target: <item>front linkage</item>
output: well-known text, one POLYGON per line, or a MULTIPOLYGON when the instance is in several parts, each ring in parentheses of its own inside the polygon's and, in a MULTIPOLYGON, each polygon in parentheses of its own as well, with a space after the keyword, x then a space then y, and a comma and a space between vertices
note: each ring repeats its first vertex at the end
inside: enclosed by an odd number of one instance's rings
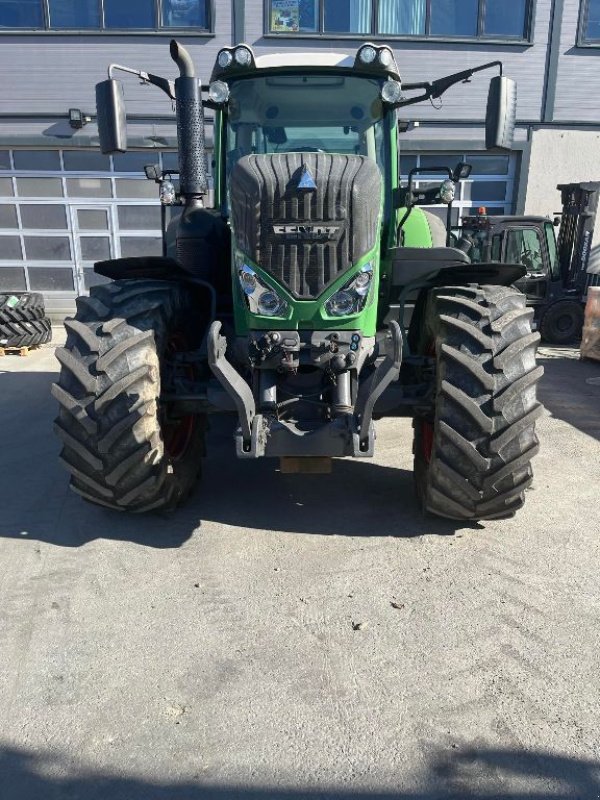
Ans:
MULTIPOLYGON (((226 358, 227 339, 221 335, 221 323, 215 320, 208 333, 208 359, 212 371, 234 401, 239 417, 239 428, 235 435, 237 456, 241 458, 274 457, 372 457, 374 453, 375 429, 372 421, 375 404, 386 388, 399 377, 402 360, 402 332, 396 320, 390 323, 388 335, 381 342, 383 351, 368 380, 360 385, 355 403, 352 399, 351 381, 358 383, 359 369, 349 370, 350 366, 365 361, 369 354, 361 342, 359 333, 314 333, 303 338, 298 331, 277 331, 250 338, 250 346, 262 361, 258 375, 259 393, 258 406, 246 380, 236 371, 226 358), (277 412, 277 375, 284 371, 292 375, 298 374, 301 350, 304 346, 314 368, 321 370, 330 383, 331 399, 326 413, 331 419, 312 429, 303 429, 299 419, 281 419, 277 412)), ((375 342, 371 339, 368 344, 373 349, 375 342)))

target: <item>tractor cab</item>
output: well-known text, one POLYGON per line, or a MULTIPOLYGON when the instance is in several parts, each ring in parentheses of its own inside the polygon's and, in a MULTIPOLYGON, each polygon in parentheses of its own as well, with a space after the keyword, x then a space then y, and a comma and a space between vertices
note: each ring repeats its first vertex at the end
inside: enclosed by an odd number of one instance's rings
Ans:
POLYGON ((554 224, 548 218, 533 216, 488 216, 484 207, 477 216, 463 217, 458 246, 465 250, 473 263, 492 261, 522 265, 526 270, 526 274, 519 282, 519 286, 527 296, 530 303, 546 300, 552 292, 553 284, 561 280, 554 224))
POLYGON ((546 341, 556 344, 568 343, 580 336, 583 323, 585 298, 588 287, 598 281, 598 277, 588 272, 600 192, 600 183, 560 184, 562 209, 552 222, 548 217, 530 216, 489 216, 485 208, 480 209, 478 214, 463 218, 461 227, 453 232, 453 240, 458 248, 467 253, 472 263, 479 264, 490 260, 510 264, 522 265, 527 273, 514 284, 527 296, 527 304, 534 310, 534 321, 546 341), (558 226, 558 239, 554 232, 558 226))

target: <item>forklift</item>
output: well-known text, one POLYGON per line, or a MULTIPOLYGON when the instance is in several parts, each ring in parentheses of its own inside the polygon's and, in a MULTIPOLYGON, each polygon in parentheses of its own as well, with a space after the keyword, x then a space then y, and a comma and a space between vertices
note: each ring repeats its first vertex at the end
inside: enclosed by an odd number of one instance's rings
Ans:
POLYGON ((560 184, 557 188, 561 193, 562 210, 553 221, 545 217, 535 216, 489 216, 485 208, 480 208, 477 215, 463 218, 461 228, 453 235, 457 238, 456 246, 468 254, 472 263, 483 263, 491 261, 523 265, 527 271, 526 275, 514 284, 527 296, 527 304, 534 309, 534 322, 544 341, 554 344, 564 344, 581 338, 586 296, 589 286, 600 285, 600 274, 590 274, 588 270, 600 193, 600 182, 560 184), (558 239, 555 235, 554 227, 559 227, 558 239))

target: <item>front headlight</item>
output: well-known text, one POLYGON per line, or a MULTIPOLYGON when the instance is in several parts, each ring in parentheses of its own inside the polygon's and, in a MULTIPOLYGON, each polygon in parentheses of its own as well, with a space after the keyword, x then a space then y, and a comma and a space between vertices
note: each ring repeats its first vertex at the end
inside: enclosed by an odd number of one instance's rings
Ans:
POLYGON ((325 305, 327 313, 331 316, 345 316, 361 312, 365 306, 368 298, 373 281, 373 267, 370 262, 362 267, 360 271, 351 278, 351 280, 329 298, 325 305))
POLYGON ((285 316, 288 310, 288 303, 274 290, 263 283, 253 269, 246 264, 242 264, 238 270, 238 276, 241 288, 244 294, 247 306, 251 313, 274 317, 277 316, 285 316))

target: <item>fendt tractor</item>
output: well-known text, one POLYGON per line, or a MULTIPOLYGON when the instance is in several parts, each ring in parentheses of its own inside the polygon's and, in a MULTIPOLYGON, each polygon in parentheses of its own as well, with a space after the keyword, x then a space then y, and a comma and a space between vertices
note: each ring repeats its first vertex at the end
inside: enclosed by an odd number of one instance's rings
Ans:
MULTIPOLYGON (((189 494, 198 478, 209 414, 231 413, 236 454, 240 459, 278 458, 283 472, 329 472, 333 458, 374 456, 375 420, 385 416, 413 418, 416 489, 424 511, 459 520, 510 518, 521 506, 532 479, 531 460, 539 448, 534 425, 542 410, 536 399, 538 334, 533 333, 524 295, 512 286, 526 272, 521 264, 471 263, 463 251, 448 246, 447 227, 400 186, 397 109, 441 97, 451 87, 491 68, 485 142, 489 148, 510 148, 515 125, 516 87, 497 61, 428 82, 402 83, 392 49, 366 42, 354 55, 312 54, 256 55, 247 44, 219 50, 209 86, 202 88, 187 50, 174 40, 169 47, 181 74, 175 81, 114 64, 96 90, 100 143, 104 153, 126 150, 126 117, 122 84, 112 76, 120 69, 162 89, 176 103, 179 158, 179 187, 159 176, 162 202, 183 206, 165 230, 165 256, 106 260, 95 265, 96 272, 111 281, 91 288, 90 297, 78 297, 76 317, 67 320, 68 342, 57 354, 63 368, 53 393, 60 405, 56 428, 73 489, 89 501, 114 509, 137 512, 173 508, 189 494), (213 209, 203 204, 209 188, 204 134, 204 108, 213 109, 213 209), (416 299, 409 326, 403 324, 407 298, 416 299)), ((440 199, 450 202, 462 165, 439 188, 440 199)))
POLYGON ((477 216, 464 217, 455 235, 457 246, 467 252, 472 262, 493 260, 524 264, 527 274, 515 284, 527 296, 527 303, 534 311, 533 325, 539 330, 543 340, 553 344, 564 344, 581 338, 588 288, 600 285, 600 275, 589 271, 600 193, 600 182, 581 183, 561 184, 557 187, 561 193, 562 209, 554 220, 538 216, 488 216, 483 208, 477 216), (555 226, 559 226, 558 242, 553 231, 555 226))

